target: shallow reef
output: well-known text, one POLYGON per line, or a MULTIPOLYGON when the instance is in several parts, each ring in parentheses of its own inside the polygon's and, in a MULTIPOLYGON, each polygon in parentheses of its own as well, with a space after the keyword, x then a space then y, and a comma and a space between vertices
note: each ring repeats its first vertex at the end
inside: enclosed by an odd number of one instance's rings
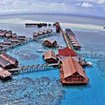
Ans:
POLYGON ((33 53, 29 50, 22 49, 18 51, 17 49, 14 53, 14 54, 18 56, 21 60, 27 60, 25 61, 30 60, 36 60, 39 56, 35 54, 34 55, 34 51, 33 53))
POLYGON ((44 77, 35 79, 32 79, 27 77, 25 78, 19 79, 15 79, 11 81, 3 83, 1 81, 0 90, 1 90, 0 93, 1 97, 0 95, 0 104, 3 105, 59 105, 61 101, 61 100, 63 97, 65 92, 64 91, 62 87, 62 85, 59 80, 57 80, 53 78, 54 79, 49 79, 48 77, 44 77))

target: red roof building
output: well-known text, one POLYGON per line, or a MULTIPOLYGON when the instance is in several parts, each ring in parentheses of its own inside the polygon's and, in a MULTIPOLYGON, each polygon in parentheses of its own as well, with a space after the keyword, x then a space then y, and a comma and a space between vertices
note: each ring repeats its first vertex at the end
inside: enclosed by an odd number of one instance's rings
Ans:
POLYGON ((68 57, 62 61, 60 72, 61 76, 61 80, 62 84, 73 84, 71 85, 76 84, 87 84, 89 80, 88 79, 82 67, 78 62, 79 61, 77 61, 70 56, 68 57))
POLYGON ((67 47, 63 49, 59 49, 58 51, 58 55, 61 56, 77 56, 77 55, 74 50, 71 49, 67 47))
POLYGON ((18 61, 16 59, 5 53, 1 53, 3 54, 0 54, 0 66, 5 69, 9 69, 14 68, 18 66, 18 61))
POLYGON ((58 62, 57 58, 55 54, 52 50, 48 50, 50 51, 45 52, 44 56, 44 60, 48 63, 57 63, 58 62))

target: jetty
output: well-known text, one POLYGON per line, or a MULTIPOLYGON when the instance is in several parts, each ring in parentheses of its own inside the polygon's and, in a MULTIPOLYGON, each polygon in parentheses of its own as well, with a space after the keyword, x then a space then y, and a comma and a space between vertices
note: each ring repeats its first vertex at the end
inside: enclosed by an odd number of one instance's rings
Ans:
POLYGON ((55 69, 52 67, 60 64, 58 63, 55 63, 51 64, 40 64, 29 66, 24 66, 12 69, 8 69, 9 72, 13 73, 20 72, 18 73, 23 73, 26 72, 24 73, 31 72, 35 72, 48 70, 55 69))
POLYGON ((43 27, 47 27, 49 25, 46 23, 26 23, 25 26, 28 27, 33 27, 37 26, 39 28, 43 27))

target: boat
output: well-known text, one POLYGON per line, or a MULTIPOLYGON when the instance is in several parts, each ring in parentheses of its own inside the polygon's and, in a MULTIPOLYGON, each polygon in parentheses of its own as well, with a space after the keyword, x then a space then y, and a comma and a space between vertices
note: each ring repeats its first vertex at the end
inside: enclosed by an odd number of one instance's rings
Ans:
POLYGON ((90 67, 94 65, 90 62, 87 62, 87 66, 91 66, 90 67))
POLYGON ((45 50, 39 49, 35 52, 43 53, 44 51, 45 50))

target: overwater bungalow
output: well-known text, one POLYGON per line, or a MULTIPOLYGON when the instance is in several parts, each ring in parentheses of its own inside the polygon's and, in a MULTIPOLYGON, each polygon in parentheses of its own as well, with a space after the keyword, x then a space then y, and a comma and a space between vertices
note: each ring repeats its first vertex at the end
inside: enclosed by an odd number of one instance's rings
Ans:
POLYGON ((48 33, 52 33, 52 29, 48 29, 47 32, 48 33))
POLYGON ((58 60, 55 54, 52 50, 48 50, 50 51, 45 52, 44 56, 43 54, 44 60, 48 63, 57 63, 58 61, 58 60))
POLYGON ((3 42, 0 42, 0 48, 3 48, 3 42))
POLYGON ((38 34, 39 35, 43 35, 43 31, 39 31, 38 34))
POLYGON ((56 33, 60 33, 61 29, 60 24, 59 26, 59 22, 56 22, 56 33))
POLYGON ((73 46, 75 50, 80 50, 81 46, 80 47, 79 43, 74 43, 73 46))
POLYGON ((71 29, 65 29, 66 33, 68 36, 72 36, 75 37, 75 35, 72 31, 71 29))
POLYGON ((17 38, 17 34, 15 33, 13 33, 12 36, 12 38, 17 38))
POLYGON ((11 41, 12 44, 18 44, 19 42, 20 41, 16 38, 12 38, 11 41))
POLYGON ((17 38, 18 40, 24 42, 22 41, 26 41, 26 36, 18 36, 17 38))
POLYGON ((11 46, 13 44, 9 41, 2 42, 3 44, 3 46, 11 46))
POLYGON ((5 53, 0 54, 0 58, 1 57, 7 61, 11 64, 11 68, 14 68, 18 66, 18 61, 16 59, 4 52, 5 53))
POLYGON ((5 33, 5 37, 11 38, 12 36, 12 31, 10 31, 12 30, 8 31, 5 33))
POLYGON ((47 30, 43 30, 43 34, 47 34, 49 32, 47 30))
POLYGON ((0 56, 0 67, 5 68, 3 69, 7 69, 11 68, 11 64, 5 59, 0 56))
POLYGON ((81 47, 77 40, 76 40, 74 36, 69 36, 70 38, 70 40, 75 50, 80 50, 81 47))
POLYGON ((14 68, 18 66, 18 61, 14 58, 9 55, 5 54, 7 53, 3 53, 1 54, 0 55, 0 67, 4 68, 5 69, 9 69, 14 68))
POLYGON ((37 32, 34 32, 33 34, 33 38, 37 38, 39 36, 37 32))
POLYGON ((54 48, 56 48, 58 46, 57 41, 53 40, 45 39, 42 44, 47 47, 54 48))
POLYGON ((82 67, 78 62, 78 61, 74 59, 70 56, 68 57, 62 61, 61 67, 60 70, 61 80, 62 84, 67 85, 71 85, 69 84, 73 85, 77 85, 86 84, 90 81, 89 80, 86 75, 82 67))
POLYGON ((12 78, 12 74, 8 71, 4 69, 1 67, 0 68, 0 79, 4 80, 11 79, 12 78))
POLYGON ((5 36, 6 31, 5 31, 1 29, 0 32, 0 36, 3 37, 5 36))

